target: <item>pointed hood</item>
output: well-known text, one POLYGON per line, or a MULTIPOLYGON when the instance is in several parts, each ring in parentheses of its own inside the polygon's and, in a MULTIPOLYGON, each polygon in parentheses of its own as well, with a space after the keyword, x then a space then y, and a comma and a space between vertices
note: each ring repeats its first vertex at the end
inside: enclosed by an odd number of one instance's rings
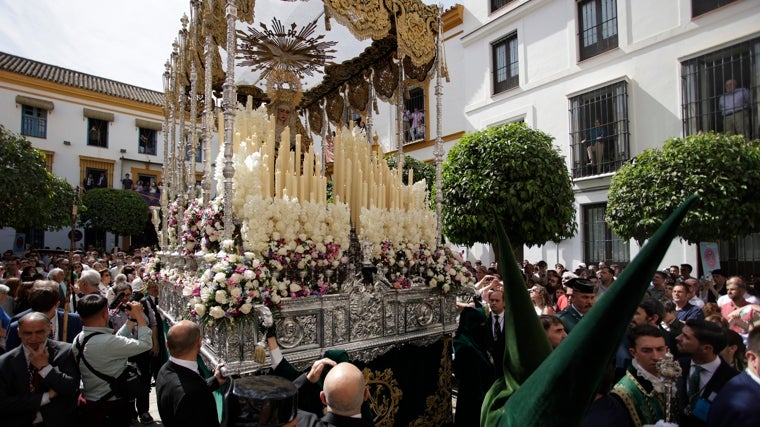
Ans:
POLYGON ((482 407, 481 426, 547 427, 579 425, 590 403, 606 368, 606 363, 615 352, 637 307, 643 296, 653 275, 677 232, 678 227, 697 197, 693 195, 678 207, 644 246, 638 255, 622 273, 614 284, 578 324, 573 331, 554 352, 550 352, 548 341, 533 308, 525 286, 517 286, 522 280, 505 231, 499 223, 497 230, 501 264, 505 270, 505 314, 505 329, 506 344, 504 360, 504 377, 497 380, 487 394, 482 407))

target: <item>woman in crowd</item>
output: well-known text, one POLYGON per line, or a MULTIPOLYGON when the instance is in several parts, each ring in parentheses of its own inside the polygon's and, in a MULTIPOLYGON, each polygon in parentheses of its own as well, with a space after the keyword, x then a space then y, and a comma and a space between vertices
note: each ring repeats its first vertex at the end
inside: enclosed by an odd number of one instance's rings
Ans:
POLYGON ((28 300, 28 296, 34 282, 30 281, 25 281, 20 284, 17 289, 14 300, 14 315, 27 310, 31 307, 28 300))
POLYGON ((742 373, 746 367, 746 362, 745 357, 746 347, 741 336, 736 332, 732 330, 726 330, 727 346, 720 352, 720 356, 730 365, 742 373))
POLYGON ((538 285, 535 285, 529 289, 529 293, 535 309, 537 315, 554 315, 555 311, 552 307, 552 302, 550 299, 546 289, 542 286, 538 285))

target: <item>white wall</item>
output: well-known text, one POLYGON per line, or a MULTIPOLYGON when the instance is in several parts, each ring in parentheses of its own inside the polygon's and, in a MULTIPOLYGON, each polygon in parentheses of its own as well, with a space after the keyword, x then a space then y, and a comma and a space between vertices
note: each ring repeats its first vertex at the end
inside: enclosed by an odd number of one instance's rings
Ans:
MULTIPOLYGON (((464 73, 460 83, 463 103, 448 104, 448 108, 462 111, 471 129, 480 129, 510 121, 521 115, 528 124, 554 136, 556 144, 571 166, 569 98, 620 80, 628 81, 630 136, 630 148, 632 157, 644 149, 660 146, 668 137, 681 136, 681 61, 710 51, 760 35, 760 8, 752 1, 738 2, 692 20, 689 0, 668 1, 638 0, 634 2, 618 1, 619 48, 578 63, 577 23, 575 2, 563 1, 514 2, 490 15, 487 1, 466 1, 462 37, 464 73), (517 30, 519 47, 520 87, 492 96, 491 79, 491 43, 517 30)), ((580 229, 577 235, 556 245, 550 242, 542 247, 526 248, 526 258, 535 261, 543 259, 550 263, 560 262, 569 268, 584 260, 582 236, 580 229)), ((606 202, 610 176, 575 180, 576 204, 579 211, 583 204, 606 202)), ((663 266, 688 262, 696 265, 697 249, 675 240, 663 262, 663 266)), ((631 258, 638 252, 638 246, 631 242, 631 258)))

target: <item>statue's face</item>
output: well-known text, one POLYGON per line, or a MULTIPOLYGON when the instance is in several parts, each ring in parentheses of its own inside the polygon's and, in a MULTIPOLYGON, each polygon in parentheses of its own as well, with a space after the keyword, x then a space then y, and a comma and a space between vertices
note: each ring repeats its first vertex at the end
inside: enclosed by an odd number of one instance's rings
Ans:
POLYGON ((277 118, 278 122, 283 123, 287 121, 289 117, 290 113, 289 109, 285 107, 279 107, 277 111, 277 118))

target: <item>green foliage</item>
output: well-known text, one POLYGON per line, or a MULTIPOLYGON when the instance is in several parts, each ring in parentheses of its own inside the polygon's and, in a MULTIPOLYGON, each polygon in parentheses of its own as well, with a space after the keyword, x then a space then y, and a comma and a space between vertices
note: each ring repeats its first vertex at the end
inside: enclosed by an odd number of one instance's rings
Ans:
POLYGON ((0 125, 0 177, 0 188, 3 188, 3 199, 5 208, 0 216, 0 227, 12 227, 18 230, 24 230, 28 228, 40 228, 48 230, 56 230, 71 224, 71 215, 75 192, 71 185, 63 179, 47 171, 43 153, 32 147, 31 143, 21 136, 13 133, 0 125))
POLYGON ((524 123, 511 123, 466 135, 451 149, 443 166, 442 194, 443 198, 442 225, 444 235, 454 243, 471 245, 477 242, 493 243, 497 218, 504 226, 510 239, 516 247, 542 244, 550 240, 556 241, 573 236, 577 227, 575 220, 574 197, 571 180, 564 159, 552 145, 552 137, 540 131, 528 128, 524 123))
POLYGON ((139 193, 133 191, 102 188, 96 188, 87 191, 83 197, 82 202, 84 208, 79 217, 81 224, 86 227, 101 231, 111 232, 117 235, 130 235, 143 233, 149 213, 147 203, 139 193))
POLYGON ((619 236, 625 239, 634 238, 640 243, 651 236, 673 210, 690 195, 696 193, 701 196, 701 203, 686 216, 678 231, 679 236, 690 242, 709 241, 760 232, 760 147, 757 141, 748 141, 742 136, 729 136, 712 133, 701 133, 683 138, 673 138, 666 141, 662 149, 650 149, 643 152, 632 161, 619 169, 611 182, 606 214, 608 223, 619 236))

